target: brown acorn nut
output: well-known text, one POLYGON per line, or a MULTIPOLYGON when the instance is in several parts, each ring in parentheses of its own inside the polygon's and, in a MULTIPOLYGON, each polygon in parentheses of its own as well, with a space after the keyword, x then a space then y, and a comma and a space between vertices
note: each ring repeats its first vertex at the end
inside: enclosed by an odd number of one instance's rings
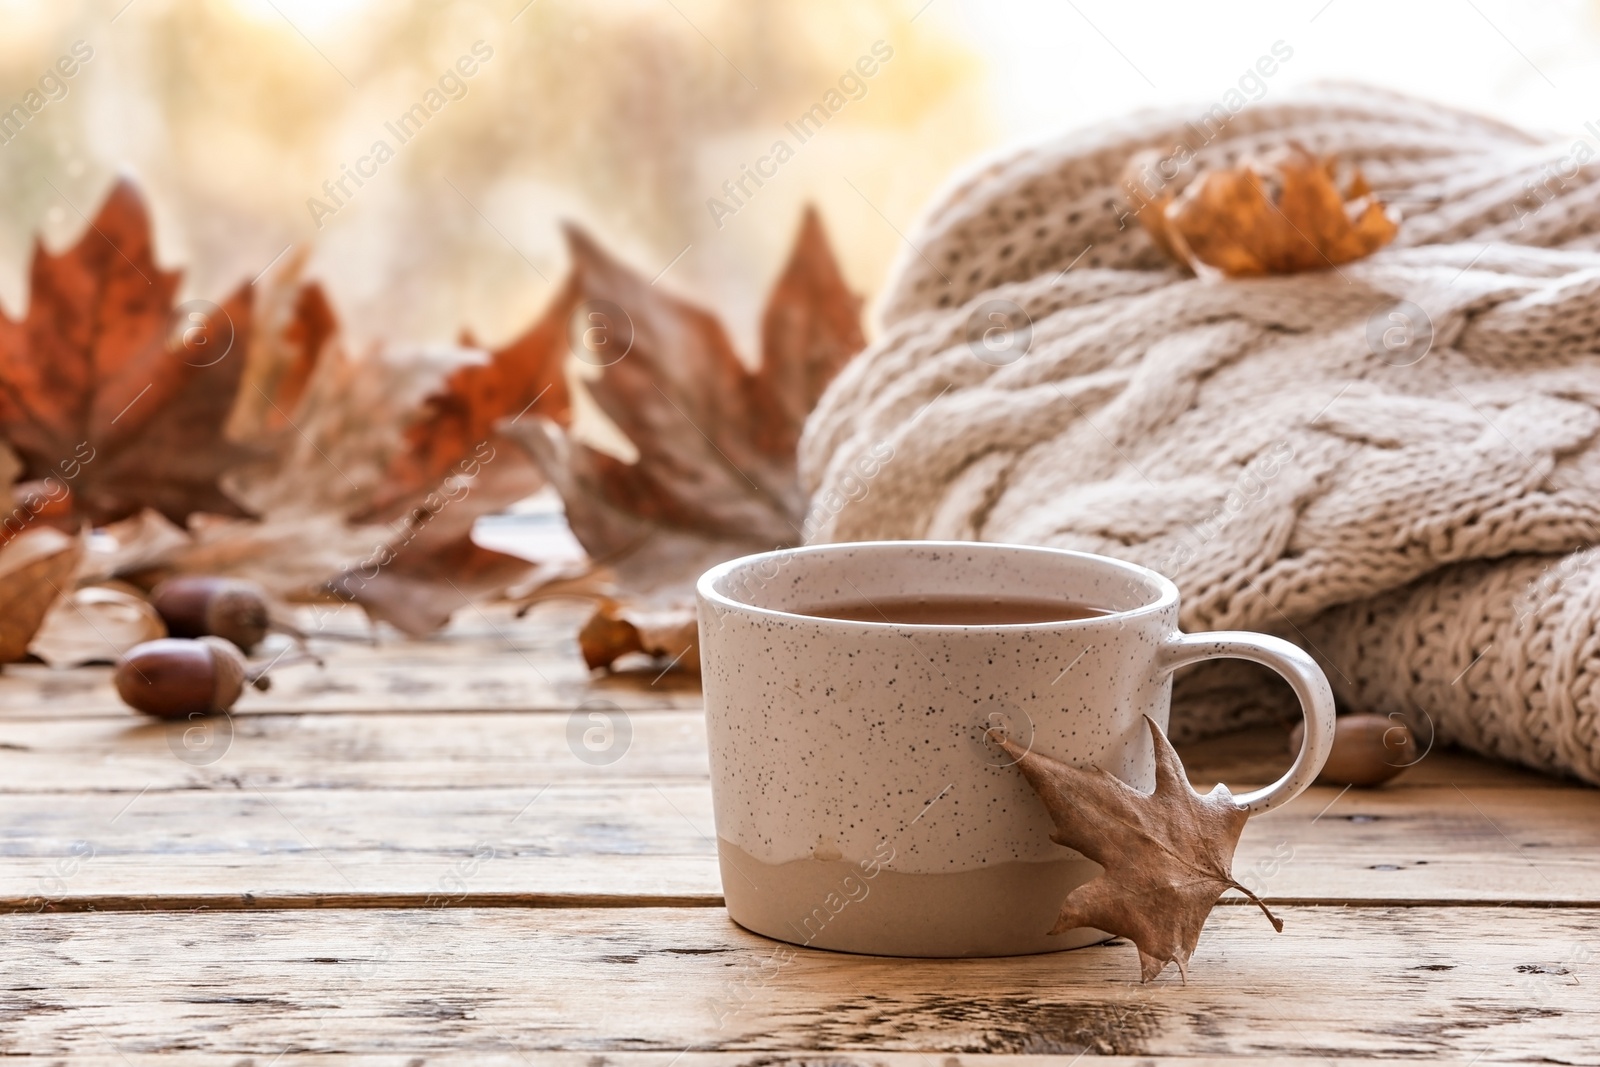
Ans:
POLYGON ((241 653, 229 642, 213 635, 197 639, 167 638, 142 643, 129 650, 119 662, 114 674, 115 689, 126 704, 146 714, 162 719, 182 719, 225 712, 237 701, 247 680, 255 682, 241 653))
MULTIPOLYGON (((1318 783, 1367 787, 1379 785, 1395 777, 1419 759, 1418 748, 1410 730, 1400 719, 1373 714, 1350 714, 1336 718, 1333 746, 1323 769, 1317 779, 1318 783)), ((1291 751, 1299 752, 1305 727, 1302 723, 1296 727, 1289 738, 1291 751)))
POLYGON ((213 635, 227 639, 248 653, 265 637, 270 628, 269 610, 265 592, 255 582, 218 576, 186 575, 170 579, 157 586, 150 596, 151 603, 166 623, 171 636, 194 638, 213 635))

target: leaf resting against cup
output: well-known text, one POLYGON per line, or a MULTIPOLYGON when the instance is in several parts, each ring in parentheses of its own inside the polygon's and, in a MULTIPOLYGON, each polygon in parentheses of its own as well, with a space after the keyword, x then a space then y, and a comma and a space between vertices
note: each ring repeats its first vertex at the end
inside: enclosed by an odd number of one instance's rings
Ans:
POLYGON ((1183 172, 1169 178, 1173 157, 1144 152, 1131 159, 1122 178, 1130 205, 1155 243, 1179 263, 1201 275, 1217 272, 1230 277, 1277 275, 1328 269, 1369 255, 1390 242, 1399 230, 1396 218, 1369 187, 1358 168, 1342 176, 1334 159, 1317 157, 1296 143, 1264 157, 1247 159, 1231 169, 1183 172))
POLYGON ((1103 866, 1102 874, 1067 895, 1051 934, 1088 926, 1130 939, 1138 947, 1143 982, 1152 980, 1172 961, 1186 980, 1186 966, 1214 904, 1227 889, 1237 889, 1258 905, 1279 933, 1284 925, 1259 898, 1231 877, 1231 861, 1248 814, 1221 783, 1203 796, 1191 787, 1178 755, 1157 724, 1146 715, 1155 753, 1155 790, 1147 795, 1100 768, 1080 769, 1030 751, 1006 738, 999 740, 1044 803, 1057 829, 1050 838, 1103 866))

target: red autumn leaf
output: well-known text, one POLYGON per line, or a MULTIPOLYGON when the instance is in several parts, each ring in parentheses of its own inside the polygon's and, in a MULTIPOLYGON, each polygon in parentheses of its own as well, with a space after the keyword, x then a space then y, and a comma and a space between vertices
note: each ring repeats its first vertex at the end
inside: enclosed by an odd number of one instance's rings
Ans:
MULTIPOLYGON (((486 362, 464 364, 448 376, 441 389, 424 399, 420 413, 405 429, 405 447, 388 467, 386 483, 364 518, 394 517, 459 470, 462 463, 482 454, 486 445, 500 467, 493 471, 496 502, 500 507, 531 494, 544 483, 535 464, 497 432, 496 424, 505 419, 516 419, 535 414, 565 423, 569 416, 569 398, 562 367, 567 353, 566 323, 546 316, 504 347, 489 352, 486 362)), ((469 332, 462 332, 463 347, 478 348, 469 332)), ((568 296, 564 292, 555 298, 558 305, 568 296)))
MULTIPOLYGON (((533 457, 495 428, 502 420, 514 423, 534 414, 565 423, 570 414, 563 365, 567 350, 566 330, 546 316, 503 348, 487 352, 486 361, 459 366, 422 403, 419 414, 406 427, 403 447, 388 465, 383 482, 370 505, 356 516, 361 522, 407 520, 409 531, 390 542, 381 556, 388 561, 370 579, 358 571, 346 571, 329 584, 337 595, 360 604, 373 619, 387 621, 409 635, 420 636, 442 627, 456 610, 485 595, 498 593, 532 569, 529 561, 481 547, 469 538, 475 519, 529 496, 546 482, 533 457)), ((476 348, 472 335, 463 332, 462 345, 476 348)))
POLYGON ((253 330, 248 342, 248 358, 228 426, 229 439, 242 442, 260 442, 274 434, 295 433, 293 415, 306 393, 325 350, 339 335, 338 319, 322 285, 298 278, 306 254, 298 253, 268 285, 256 287, 253 330))
POLYGON ((0 434, 22 459, 24 480, 54 479, 70 488, 74 518, 98 524, 128 516, 148 505, 179 523, 195 510, 238 516, 243 510, 217 486, 219 475, 252 453, 225 439, 223 432, 244 365, 242 340, 250 329, 250 287, 242 287, 218 310, 174 305, 180 275, 156 267, 146 207, 131 182, 119 181, 78 243, 57 255, 35 246, 26 316, 15 323, 0 312, 0 434))

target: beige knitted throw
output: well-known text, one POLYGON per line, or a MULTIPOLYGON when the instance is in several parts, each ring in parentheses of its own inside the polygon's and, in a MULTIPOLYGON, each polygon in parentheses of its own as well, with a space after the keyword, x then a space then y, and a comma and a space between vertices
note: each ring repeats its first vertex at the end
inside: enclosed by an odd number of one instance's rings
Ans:
MULTIPOLYGON (((1007 155, 948 190, 911 237, 882 304, 880 337, 829 389, 807 427, 801 451, 816 540, 927 537, 1034 543, 1100 552, 1159 568, 1181 585, 1186 629, 1251 628, 1278 632, 1318 656, 1347 707, 1407 717, 1424 743, 1454 744, 1600 783, 1600 565, 1600 431, 1600 169, 1580 168, 1593 146, 1549 143, 1483 118, 1364 88, 1322 87, 1245 109, 1210 139, 1188 111, 1145 115, 1007 155), (1168 264, 1120 206, 1119 178, 1134 152, 1187 145, 1214 167, 1292 140, 1356 165, 1405 218, 1397 241, 1369 259, 1324 272, 1258 280, 1197 279, 1168 264)), ((1289 710, 1259 669, 1221 663, 1179 679, 1173 732, 1190 737, 1289 710)))

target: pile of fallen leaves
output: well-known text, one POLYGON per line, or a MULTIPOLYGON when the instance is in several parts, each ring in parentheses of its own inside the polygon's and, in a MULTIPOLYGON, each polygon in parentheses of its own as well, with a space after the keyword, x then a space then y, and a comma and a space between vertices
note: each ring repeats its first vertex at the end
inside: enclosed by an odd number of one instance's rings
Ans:
POLYGON ((219 302, 177 301, 180 276, 156 265, 148 213, 134 185, 121 181, 76 244, 58 253, 35 247, 25 314, 16 322, 0 311, 0 664, 33 653, 53 605, 91 588, 132 600, 174 574, 210 574, 254 580, 282 601, 347 601, 412 636, 433 632, 466 604, 509 597, 527 605, 547 596, 587 596, 598 605, 580 640, 591 667, 643 650, 695 668, 691 582, 707 565, 737 554, 796 543, 803 504, 794 464, 799 429, 826 384, 863 343, 859 301, 845 285, 815 212, 809 211, 764 313, 759 369, 745 367, 716 317, 648 282, 574 227, 567 230, 571 271, 538 321, 502 348, 462 345, 439 350, 348 343, 323 288, 304 276, 304 249, 219 302), (560 491, 572 531, 590 558, 580 565, 524 559, 481 547, 471 539, 474 522, 547 486, 560 491), (636 458, 602 452, 573 431, 579 392, 625 437, 636 458))

